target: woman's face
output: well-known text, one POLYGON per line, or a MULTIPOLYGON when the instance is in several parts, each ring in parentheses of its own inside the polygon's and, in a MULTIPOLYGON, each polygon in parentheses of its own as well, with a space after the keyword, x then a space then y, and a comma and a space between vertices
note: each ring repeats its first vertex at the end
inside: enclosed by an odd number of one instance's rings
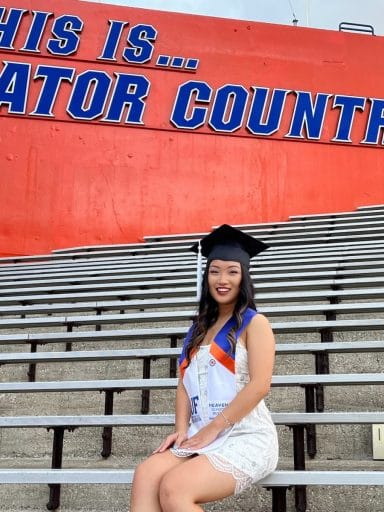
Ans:
POLYGON ((236 303, 240 290, 240 286, 242 278, 242 272, 240 262, 217 260, 212 260, 209 267, 208 276, 208 281, 209 291, 212 297, 218 304, 227 305, 237 304, 236 303))

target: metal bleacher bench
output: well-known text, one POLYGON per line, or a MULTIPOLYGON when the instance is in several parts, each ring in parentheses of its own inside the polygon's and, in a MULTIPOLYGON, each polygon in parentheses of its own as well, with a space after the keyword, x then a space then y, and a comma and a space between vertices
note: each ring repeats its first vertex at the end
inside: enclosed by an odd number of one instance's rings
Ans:
MULTIPOLYGON (((159 287, 148 290, 127 290, 123 288, 113 290, 107 289, 100 291, 89 290, 88 292, 71 290, 66 293, 17 294, 0 296, 0 306, 19 305, 49 304, 68 302, 75 302, 104 301, 113 299, 122 301, 123 310, 126 302, 127 307, 132 306, 138 309, 146 307, 160 307, 167 304, 171 306, 189 306, 196 303, 196 299, 193 295, 194 291, 191 287, 179 287, 163 289, 159 287)), ((349 287, 343 289, 344 284, 341 279, 339 283, 332 282, 329 288, 320 290, 305 289, 300 291, 294 290, 274 292, 256 292, 256 300, 258 304, 266 302, 295 302, 309 300, 308 301, 372 298, 383 299, 384 286, 380 286, 375 280, 375 287, 349 287)))
MULTIPOLYGON (((119 470, 71 469, 61 469, 62 465, 64 431, 87 427, 103 427, 108 430, 113 427, 148 426, 170 426, 174 424, 174 415, 129 415, 107 416, 56 416, 4 417, 0 418, 0 428, 45 428, 54 430, 52 453, 52 469, 0 469, 0 484, 49 484, 50 488, 49 500, 47 506, 52 511, 60 506, 61 483, 131 484, 133 476, 134 469, 119 470)), ((296 497, 296 510, 306 511, 306 485, 384 485, 384 471, 305 471, 304 438, 304 428, 311 424, 367 424, 384 423, 384 412, 338 413, 317 414, 299 413, 274 413, 272 417, 275 425, 285 425, 293 429, 294 463, 294 471, 276 471, 258 483, 272 491, 272 512, 286 512, 286 490, 295 485, 296 497)), ((105 453, 105 444, 101 455, 106 458, 110 453, 105 453)))
MULTIPOLYGON (((0 383, 0 393, 37 393, 60 392, 75 392, 96 391, 105 393, 104 414, 113 416, 113 409, 114 393, 130 390, 141 390, 168 389, 175 390, 177 385, 176 378, 141 379, 97 380, 75 381, 13 382, 0 383)), ((303 387, 305 391, 306 412, 311 413, 315 411, 315 390, 319 385, 326 386, 384 385, 384 374, 363 373, 356 374, 275 375, 272 379, 272 387, 303 387)), ((316 435, 314 427, 307 428, 307 450, 310 457, 314 457, 316 453, 316 435)), ((112 439, 112 431, 109 427, 103 434, 103 452, 106 457, 111 453, 112 439)))
MULTIPOLYGON (((55 290, 61 290, 69 285, 82 287, 86 286, 95 287, 105 284, 112 285, 122 284, 126 288, 155 286, 173 286, 177 284, 189 285, 196 283, 195 268, 188 271, 168 272, 158 272, 151 274, 146 274, 121 272, 117 273, 106 272, 96 276, 80 275, 72 274, 68 276, 57 276, 46 278, 15 280, 11 279, 0 281, 1 294, 36 293, 40 291, 49 291, 53 286, 55 290)), ((313 270, 305 272, 265 272, 254 275, 258 288, 264 289, 266 281, 269 286, 276 287, 278 281, 281 288, 291 287, 296 288, 301 279, 308 286, 314 287, 314 280, 323 287, 329 285, 331 281, 343 279, 349 284, 350 279, 354 280, 356 284, 370 284, 383 281, 384 269, 380 267, 376 268, 345 270, 313 270)))
MULTIPOLYGON (((272 512, 286 512, 286 490, 292 486, 318 485, 323 486, 327 485, 366 486, 384 486, 384 472, 380 471, 297 471, 277 470, 257 483, 272 491, 272 512)), ((132 484, 134 470, 121 470, 57 469, 46 470, 42 469, 30 469, 4 470, 0 469, 0 482, 12 484, 25 484, 29 483, 57 485, 64 484, 132 484)), ((48 509, 53 509, 48 503, 48 509)))
MULTIPOLYGON (((116 257, 158 256, 164 255, 167 257, 179 254, 182 258, 183 254, 188 255, 188 248, 192 239, 188 243, 184 242, 169 246, 169 242, 161 243, 142 244, 130 244, 112 249, 99 248, 95 245, 94 250, 74 250, 70 252, 64 252, 33 256, 20 256, 4 257, 0 258, 0 264, 36 262, 49 262, 54 261, 58 262, 116 257)), ((289 252, 293 253, 309 251, 317 251, 322 252, 331 250, 338 251, 339 254, 345 250, 345 244, 348 244, 348 253, 353 251, 354 246, 370 246, 377 249, 382 246, 381 242, 378 238, 378 233, 352 236, 346 231, 344 235, 333 238, 328 235, 310 238, 295 238, 294 236, 287 234, 287 238, 274 241, 272 237, 262 237, 262 239, 272 246, 268 254, 263 255, 263 259, 275 258, 279 252, 289 252), (294 244, 295 248, 292 252, 289 246, 294 244)))

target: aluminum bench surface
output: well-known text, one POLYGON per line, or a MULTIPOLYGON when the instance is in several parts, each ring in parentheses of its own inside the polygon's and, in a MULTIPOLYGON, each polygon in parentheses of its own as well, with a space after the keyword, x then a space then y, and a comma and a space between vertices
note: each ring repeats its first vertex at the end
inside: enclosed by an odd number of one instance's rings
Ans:
MULTIPOLYGON (((125 292, 121 290, 110 290, 86 292, 78 292, 54 294, 20 295, 0 297, 0 306, 11 305, 26 305, 50 303, 59 303, 64 301, 73 302, 88 302, 92 300, 100 302, 110 299, 120 300, 122 305, 131 306, 136 308, 167 305, 174 306, 188 306, 197 304, 196 298, 193 294, 194 290, 190 287, 178 287, 171 289, 133 290, 125 292)), ((307 300, 315 301, 319 300, 323 301, 334 298, 347 299, 382 299, 384 295, 384 287, 351 288, 335 290, 307 290, 282 292, 256 292, 255 298, 257 303, 266 302, 299 302, 307 300)))
MULTIPOLYGON (((12 382, 4 382, 0 383, 0 393, 8 393, 51 392, 64 391, 68 392, 108 390, 115 391, 132 390, 155 389, 173 389, 177 387, 178 378, 160 378, 154 379, 150 378, 148 379, 128 379, 106 380, 66 381, 12 382)), ((367 385, 384 384, 384 374, 378 373, 362 373, 358 374, 325 374, 303 375, 276 375, 272 377, 272 387, 285 386, 306 386, 311 385, 315 386, 319 384, 328 386, 351 385, 367 385)))
MULTIPOLYGON (((188 271, 159 272, 150 274, 139 274, 135 273, 131 274, 125 270, 113 273, 109 271, 96 276, 80 275, 73 274, 66 276, 57 276, 46 278, 41 277, 25 279, 14 279, 0 280, 0 287, 3 291, 6 289, 13 289, 30 287, 37 288, 51 286, 71 285, 73 287, 80 285, 106 283, 108 284, 122 282, 129 283, 129 286, 145 286, 148 281, 152 284, 160 285, 164 283, 166 286, 169 280, 175 285, 175 277, 179 283, 183 283, 185 279, 192 280, 193 285, 196 281, 196 270, 192 268, 188 271)), ((294 280, 333 279, 353 279, 357 281, 362 277, 370 277, 382 281, 384 274, 384 265, 378 268, 365 268, 350 270, 318 270, 294 272, 287 271, 278 273, 266 270, 262 272, 251 272, 251 278, 256 281, 258 286, 265 281, 271 284, 277 281, 281 282, 294 280)))
MULTIPOLYGON (((65 285, 63 286, 45 286, 26 288, 0 288, 0 296, 4 297, 9 296, 17 297, 26 295, 31 296, 44 293, 49 294, 54 294, 74 292, 83 292, 90 293, 97 291, 104 290, 110 292, 114 289, 116 294, 125 295, 136 295, 151 294, 160 291, 169 295, 176 295, 174 289, 180 287, 189 288, 190 294, 193 294, 196 286, 196 278, 191 279, 175 279, 144 281, 139 282, 141 283, 127 281, 115 282, 104 282, 96 284, 65 285)), ((363 287, 380 286, 384 285, 384 277, 340 278, 337 277, 329 279, 324 279, 296 281, 257 283, 258 290, 264 290, 287 291, 285 290, 320 289, 326 290, 334 287, 344 288, 353 287, 363 287)))
MULTIPOLYGON (((63 313, 73 313, 94 312, 97 310, 105 314, 107 310, 146 309, 164 307, 169 306, 173 307, 177 304, 174 299, 164 299, 166 300, 138 301, 117 301, 65 303, 48 304, 0 306, 0 317, 3 315, 21 315, 63 313)), ((303 315, 325 315, 331 312, 335 314, 358 313, 372 313, 384 311, 384 302, 358 302, 356 303, 332 304, 295 305, 271 306, 264 306, 258 307, 258 311, 270 317, 275 316, 292 315, 296 316, 303 315)), ((196 310, 187 310, 173 311, 165 309, 161 311, 143 312, 131 313, 133 318, 137 321, 146 320, 176 320, 192 318, 195 314, 196 310)), ((184 299, 180 301, 179 305, 184 306, 189 306, 196 301, 184 299)), ((64 317, 67 323, 71 317, 64 317)), ((129 321, 127 316, 124 321, 129 321)), ((50 319, 55 322, 55 317, 50 319)), ((64 321, 62 316, 60 322, 64 321)))
MULTIPOLYGON (((44 469, 21 469, 0 469, 0 483, 5 484, 99 484, 132 484, 134 469, 44 469)), ((258 485, 267 486, 316 485, 323 485, 380 486, 384 485, 384 471, 298 471, 278 470, 258 482, 258 485)))
MULTIPOLYGON (((118 262, 114 263, 105 263, 90 265, 82 265, 67 267, 54 267, 26 269, 5 270, 0 268, 0 277, 3 283, 7 279, 13 281, 55 278, 75 278, 80 277, 118 275, 124 274, 131 279, 133 272, 138 276, 134 279, 146 278, 150 274, 158 275, 163 277, 166 272, 171 273, 175 276, 179 276, 183 272, 195 272, 196 268, 196 261, 187 262, 176 265, 171 262, 158 262, 150 264, 137 262, 129 266, 125 263, 118 262)), ((375 261, 366 261, 363 266, 360 262, 342 262, 334 261, 323 263, 317 262, 316 267, 317 271, 337 273, 344 275, 347 273, 366 273, 383 267, 383 260, 380 259, 375 261)), ((295 272, 301 275, 306 272, 306 265, 298 264, 287 265, 261 264, 251 266, 251 275, 254 279, 258 279, 265 275, 285 274, 295 272)))
MULTIPOLYGON (((40 344, 51 343, 59 343, 63 342, 67 343, 91 341, 92 342, 112 340, 147 339, 182 338, 187 334, 188 327, 155 327, 157 328, 127 329, 117 329, 101 331, 46 332, 39 333, 13 334, 0 335, 0 344, 6 345, 32 343, 40 344)), ((336 332, 353 331, 382 330, 384 327, 384 319, 362 319, 356 320, 315 321, 271 323, 275 334, 284 333, 311 333, 315 332, 319 333, 325 330, 336 332)))
MULTIPOLYGON (((195 310, 186 310, 184 311, 160 311, 127 313, 86 315, 60 316, 47 317, 13 318, 0 319, 0 329, 64 326, 68 325, 75 326, 85 325, 124 324, 129 323, 187 321, 192 319, 196 314, 195 310)), ((259 308, 259 312, 271 317, 290 315, 297 316, 320 315, 325 315, 331 312, 335 315, 339 314, 354 313, 379 313, 384 311, 384 303, 375 302, 366 304, 362 303, 351 304, 333 305, 284 306, 259 308)), ((76 312, 76 307, 72 305, 73 310, 76 312)), ((122 304, 118 308, 123 309, 122 304)))
MULTIPOLYGON (((97 361, 154 358, 152 359, 163 358, 178 357, 181 352, 181 347, 173 348, 164 347, 166 348, 148 348, 117 350, 69 351, 59 352, 40 352, 36 353, 24 352, 18 352, 14 353, 10 352, 0 353, 0 364, 40 363, 45 362, 66 362, 97 361)), ((319 343, 315 342, 309 343, 276 343, 276 355, 289 354, 341 353, 351 353, 380 352, 384 351, 384 341, 363 341, 359 342, 325 342, 319 343)))
MULTIPOLYGON (((134 426, 161 426, 174 425, 175 418, 173 414, 149 415, 139 414, 141 415, 90 415, 68 416, 30 416, 0 417, 0 428, 21 428, 76 427, 98 427, 111 426, 115 427, 134 426)), ((315 424, 331 425, 340 424, 379 424, 384 423, 384 412, 327 412, 323 413, 272 413, 272 419, 276 425, 315 424)))

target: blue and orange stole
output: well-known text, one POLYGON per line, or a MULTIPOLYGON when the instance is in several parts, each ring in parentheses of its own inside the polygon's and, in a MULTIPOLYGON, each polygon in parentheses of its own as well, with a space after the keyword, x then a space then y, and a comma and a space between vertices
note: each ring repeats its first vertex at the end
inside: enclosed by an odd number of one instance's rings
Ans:
MULTIPOLYGON (((208 410, 202 411, 203 404, 200 395, 205 392, 201 387, 196 358, 196 350, 191 353, 191 360, 189 366, 186 357, 186 352, 193 333, 194 324, 190 329, 185 339, 182 352, 179 361, 180 373, 191 404, 191 422, 188 437, 193 435, 221 412, 236 395, 235 367, 236 347, 231 352, 231 345, 227 338, 229 333, 237 324, 236 319, 233 315, 216 335, 209 348, 209 358, 207 382, 207 400, 203 401, 208 410)), ((236 341, 257 312, 248 307, 242 316, 243 320, 241 327, 235 333, 236 341)))

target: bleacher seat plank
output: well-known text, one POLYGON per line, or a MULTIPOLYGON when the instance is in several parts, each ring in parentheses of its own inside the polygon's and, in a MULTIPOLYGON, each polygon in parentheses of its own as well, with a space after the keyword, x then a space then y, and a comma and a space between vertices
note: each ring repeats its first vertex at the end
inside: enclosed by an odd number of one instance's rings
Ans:
MULTIPOLYGON (((134 469, 29 469, 19 468, 17 469, 0 469, 0 483, 5 484, 121 484, 132 484, 134 469)), ((316 485, 324 486, 333 485, 360 486, 384 486, 384 471, 300 471, 278 470, 258 482, 258 485, 265 486, 316 485)))
MULTIPOLYGON (((348 222, 321 221, 316 224, 306 223, 294 221, 289 222, 240 225, 233 225, 246 233, 256 237, 261 234, 268 234, 272 235, 283 234, 291 235, 296 233, 301 234, 309 233, 310 234, 316 234, 320 232, 345 231, 350 229, 351 231, 360 230, 364 232, 373 228, 380 228, 384 226, 384 220, 378 220, 370 222, 368 226, 366 220, 359 219, 348 222)), ((186 234, 156 235, 143 236, 146 243, 152 243, 164 241, 175 241, 200 239, 209 233, 184 233, 186 234)), ((57 250, 56 252, 61 252, 64 250, 57 250)))
MULTIPOLYGON (((131 304, 135 303, 138 308, 152 304, 154 300, 158 300, 157 304, 164 304, 169 301, 175 305, 196 305, 196 298, 192 296, 193 290, 189 287, 179 287, 171 289, 133 290, 125 292, 121 290, 108 291, 110 290, 87 292, 76 292, 55 294, 0 296, 0 306, 20 304, 24 305, 48 303, 58 303, 62 301, 75 302, 88 301, 93 299, 101 301, 112 298, 124 301, 131 301, 131 304)), ((314 290, 279 292, 256 292, 256 303, 269 302, 299 302, 307 300, 313 301, 320 300, 322 301, 334 298, 345 299, 382 299, 384 292, 384 288, 379 287, 375 288, 351 288, 335 290, 314 290)))
MULTIPOLYGON (((281 231, 264 229, 255 229, 243 230, 248 234, 256 237, 262 240, 271 246, 282 245, 290 245, 300 243, 318 243, 344 241, 348 236, 350 241, 361 240, 376 240, 383 232, 383 227, 380 225, 375 227, 367 226, 357 228, 341 229, 334 227, 326 229, 318 229, 317 231, 295 230, 294 229, 281 231)), ((52 251, 52 254, 74 254, 78 253, 87 254, 91 254, 98 251, 107 251, 112 253, 117 251, 128 250, 139 250, 147 248, 154 249, 177 248, 182 247, 186 249, 205 235, 198 237, 186 239, 182 238, 162 240, 153 240, 149 242, 130 244, 102 245, 84 246, 52 251)))
MULTIPOLYGON (((61 285, 70 285, 73 287, 84 285, 90 285, 104 283, 130 283, 130 286, 141 286, 149 281, 156 284, 163 283, 167 285, 168 280, 175 281, 183 283, 185 279, 191 280, 194 284, 196 281, 196 270, 191 268, 189 271, 167 272, 160 271, 156 273, 149 273, 144 275, 134 273, 128 274, 126 270, 114 273, 109 271, 97 276, 81 275, 72 274, 67 276, 56 276, 49 278, 35 278, 11 280, 0 280, 0 287, 2 290, 24 288, 30 287, 43 289, 47 286, 57 286, 59 290, 61 285)), ((288 272, 274 273, 267 270, 261 271, 251 271, 251 276, 259 285, 265 281, 271 284, 278 280, 278 282, 328 278, 329 279, 358 279, 367 277, 376 279, 382 282, 384 274, 384 267, 379 268, 365 268, 350 270, 316 270, 296 272, 288 272)))
MULTIPOLYGON (((175 266, 166 262, 160 266, 152 265, 148 266, 137 264, 128 268, 126 264, 117 263, 113 263, 98 265, 74 267, 70 270, 60 267, 54 271, 47 269, 29 270, 28 273, 17 273, 11 270, 0 273, 0 277, 3 283, 8 279, 14 281, 57 278, 68 278, 91 277, 125 274, 131 278, 130 272, 135 272, 139 279, 158 272, 163 276, 166 273, 171 273, 175 276, 180 276, 182 272, 196 273, 196 260, 188 264, 175 266)), ((372 270, 377 269, 382 269, 383 265, 381 260, 370 262, 365 262, 363 267, 360 262, 342 262, 335 261, 324 263, 317 262, 315 271, 319 271, 344 274, 350 272, 354 274, 358 271, 362 273, 368 273, 372 270)), ((260 264, 251 267, 251 275, 256 280, 263 275, 279 275, 290 274, 296 272, 301 275, 307 272, 305 265, 301 265, 293 264, 289 266, 285 265, 270 265, 260 264)))
MULTIPOLYGON (((0 315, 20 315, 64 313, 76 313, 100 311, 104 313, 110 310, 119 310, 134 309, 135 311, 148 308, 159 308, 169 306, 173 307, 176 305, 185 306, 189 306, 195 303, 195 299, 188 299, 176 301, 176 299, 141 302, 137 301, 117 301, 66 303, 48 304, 0 306, 0 315)), ((384 311, 384 302, 360 302, 358 303, 325 304, 274 306, 262 306, 258 308, 259 312, 271 317, 289 314, 296 316, 303 315, 325 315, 331 312, 335 314, 368 313, 375 313, 384 311)), ((151 312, 137 312, 131 314, 133 319, 138 322, 142 320, 183 320, 191 318, 195 315, 196 309, 192 310, 183 310, 175 311, 167 310, 151 312)), ((65 322, 71 322, 71 317, 65 317, 65 322)), ((21 322, 19 326, 25 326, 25 323, 21 322)), ((130 317, 126 316, 124 322, 130 317)), ((97 316, 102 318, 103 314, 97 316)), ((58 321, 62 322, 62 318, 58 321)))
POLYGON ((350 212, 325 213, 313 214, 295 215, 289 216, 289 220, 306 220, 304 221, 315 219, 338 219, 343 218, 347 219, 362 218, 370 219, 373 217, 378 218, 382 218, 384 213, 381 207, 379 207, 370 210, 368 215, 365 211, 357 210, 350 212))
MULTIPOLYGON (((132 414, 126 415, 90 415, 68 416, 28 416, 0 417, 0 428, 42 428, 65 427, 69 428, 74 427, 114 427, 137 426, 163 426, 174 425, 175 421, 175 414, 142 414, 138 415, 132 414)), ((289 426, 294 425, 320 424, 325 425, 348 424, 379 424, 384 423, 384 412, 334 412, 312 413, 271 413, 273 421, 276 425, 285 425, 289 426)))
MULTIPOLYGON (((290 252, 307 249, 311 251, 320 251, 328 250, 327 246, 333 245, 333 250, 339 250, 344 248, 346 251, 350 247, 363 247, 367 245, 367 241, 362 240, 367 237, 358 238, 358 236, 355 241, 346 235, 333 242, 327 237, 322 237, 311 239, 306 239, 306 244, 300 244, 301 239, 288 238, 275 243, 269 240, 270 249, 262 257, 267 258, 274 253, 275 249, 286 251, 289 245, 294 245, 294 249, 290 248, 290 252)), ((91 252, 86 251, 34 256, 26 256, 4 257, 0 258, 0 263, 13 263, 39 261, 40 262, 50 261, 93 259, 111 256, 111 251, 96 250, 91 252)), ((164 247, 154 247, 150 246, 146 247, 117 249, 113 251, 113 256, 139 256, 159 254, 167 255, 169 254, 188 253, 188 248, 185 244, 180 246, 164 247)), ((372 236, 369 247, 381 248, 383 244, 379 238, 372 236)))
MULTIPOLYGON (((67 362, 125 360, 151 358, 152 359, 178 357, 181 352, 181 347, 173 348, 164 347, 164 348, 145 348, 114 350, 71 351, 55 352, 50 351, 33 353, 27 352, 6 352, 0 353, 0 364, 44 363, 67 362)), ((335 353, 363 353, 384 352, 384 340, 377 341, 335 342, 323 343, 314 342, 308 343, 276 343, 276 355, 298 354, 335 353)))
MULTIPOLYGON (((169 311, 165 310, 160 312, 141 312, 129 313, 107 314, 62 316, 18 318, 14 318, 0 319, 0 329, 28 328, 66 326, 71 325, 72 327, 92 325, 99 325, 122 324, 149 322, 159 322, 190 321, 196 314, 195 310, 175 311, 169 311)), ((376 313, 384 311, 384 303, 378 303, 361 304, 323 305, 293 306, 270 307, 260 308, 260 312, 271 317, 289 315, 301 316, 316 315, 325 315, 330 312, 335 314, 368 313, 376 313)))
MULTIPOLYGON (((176 389, 178 378, 161 378, 151 379, 127 379, 105 380, 69 381, 49 381, 27 382, 0 382, 0 393, 29 393, 52 392, 70 392, 93 391, 109 390, 114 391, 156 389, 176 389)), ((369 385, 384 384, 384 374, 376 373, 363 373, 361 374, 335 374, 293 375, 273 375, 271 385, 274 387, 294 387, 310 385, 339 386, 339 385, 348 386, 369 385)))
MULTIPOLYGON (((350 259, 365 261, 382 257, 383 248, 383 244, 380 242, 373 244, 354 244, 352 243, 347 246, 343 244, 326 245, 322 247, 316 246, 317 247, 310 246, 300 247, 300 256, 298 256, 298 247, 292 248, 271 249, 254 258, 254 264, 267 264, 270 262, 281 262, 288 265, 290 260, 294 259, 294 263, 312 263, 305 258, 328 260, 331 261, 346 261, 350 259)), ((44 257, 42 261, 35 257, 23 257, 32 259, 28 264, 14 263, 6 263, 6 258, 0 258, 0 272, 7 271, 11 269, 15 271, 22 269, 23 270, 57 268, 58 266, 71 268, 75 266, 92 266, 96 262, 103 263, 124 262, 127 264, 140 262, 143 266, 148 263, 172 262, 176 265, 188 261, 197 261, 190 252, 178 253, 167 253, 163 255, 153 254, 143 254, 139 257, 126 255, 112 255, 108 253, 95 259, 89 258, 70 260, 62 261, 56 257, 49 261, 49 257, 44 257), (37 263, 31 263, 36 259, 37 263)))
MULTIPOLYGON (((106 290, 121 290, 121 294, 132 295, 138 295, 146 290, 152 293, 161 285, 163 293, 170 287, 171 291, 178 286, 189 287, 191 295, 196 285, 196 278, 192 279, 174 279, 146 281, 142 281, 139 291, 137 282, 124 281, 114 282, 103 282, 95 284, 80 284, 57 286, 45 286, 25 288, 0 288, 0 296, 15 296, 32 295, 44 293, 49 294, 58 294, 73 291, 92 293, 93 291, 106 290)), ((337 277, 328 279, 324 279, 296 281, 260 282, 257 285, 258 290, 281 290, 320 289, 325 289, 333 287, 347 288, 348 287, 360 287, 379 286, 384 284, 384 277, 374 277, 349 278, 337 277)))
MULTIPOLYGON (((126 329, 117 329, 101 331, 55 332, 29 333, 0 335, 0 344, 14 344, 35 343, 42 344, 46 343, 75 342, 84 342, 88 341, 92 342, 112 340, 147 339, 161 339, 173 337, 182 338, 187 334, 188 327, 156 327, 158 328, 126 329)), ((281 322, 271 323, 275 334, 284 333, 304 333, 315 332, 319 333, 325 329, 331 331, 337 332, 348 331, 355 331, 380 330, 384 328, 384 319, 376 318, 372 319, 348 320, 311 321, 295 322, 281 322)))

